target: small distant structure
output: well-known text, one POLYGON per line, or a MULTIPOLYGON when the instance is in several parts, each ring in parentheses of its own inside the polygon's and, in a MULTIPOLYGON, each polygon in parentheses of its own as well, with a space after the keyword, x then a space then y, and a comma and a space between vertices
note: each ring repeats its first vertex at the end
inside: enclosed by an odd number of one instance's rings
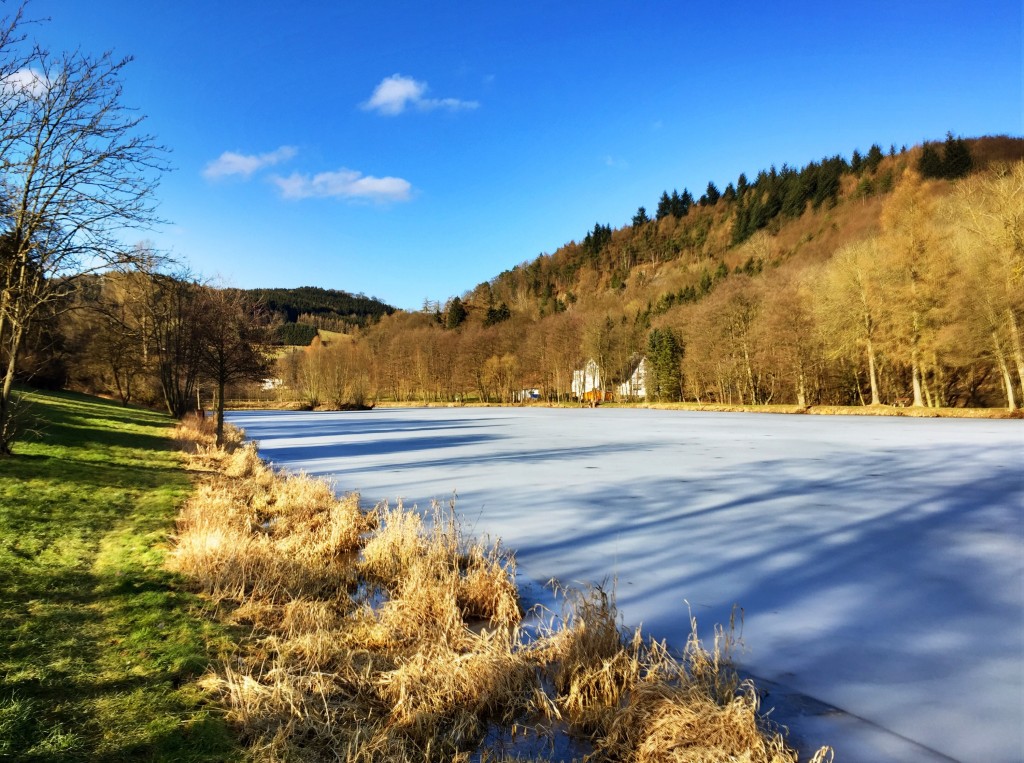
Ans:
POLYGON ((631 360, 627 370, 628 376, 618 387, 618 395, 624 399, 647 399, 646 385, 648 376, 648 363, 645 356, 635 355, 631 360))
POLYGON ((588 359, 583 368, 574 371, 571 389, 573 396, 581 401, 594 399, 598 396, 591 393, 602 392, 602 394, 598 399, 603 401, 603 391, 600 367, 594 359, 588 359))
POLYGON ((610 381, 611 390, 605 391, 600 367, 595 360, 589 358, 582 369, 574 370, 571 390, 574 397, 583 402, 611 402, 617 398, 625 400, 646 399, 649 364, 645 356, 637 354, 632 357, 623 377, 613 377, 610 381))
POLYGON ((260 387, 261 391, 273 391, 282 387, 284 382, 279 378, 266 378, 261 380, 260 387))
POLYGON ((518 403, 521 403, 540 400, 541 397, 540 388, 528 388, 517 391, 513 395, 513 400, 518 403))

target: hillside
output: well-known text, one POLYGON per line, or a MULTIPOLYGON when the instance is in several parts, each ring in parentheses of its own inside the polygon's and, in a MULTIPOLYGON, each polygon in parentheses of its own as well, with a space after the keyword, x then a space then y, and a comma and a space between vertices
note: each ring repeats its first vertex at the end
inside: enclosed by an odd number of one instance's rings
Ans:
POLYGON ((366 326, 394 312, 395 308, 382 302, 376 298, 344 291, 310 286, 294 288, 264 288, 245 290, 245 294, 252 300, 261 304, 284 324, 301 324, 310 327, 346 333, 353 328, 366 326))
MULTIPOLYGON (((599 222, 578 241, 569 242, 552 253, 504 272, 461 297, 467 307, 481 309, 496 301, 541 315, 560 311, 577 302, 624 303, 636 309, 649 299, 655 306, 662 297, 672 305, 688 285, 699 291, 704 271, 714 276, 724 262, 730 273, 777 266, 784 261, 822 262, 845 244, 879 233, 881 207, 908 170, 919 170, 924 146, 896 151, 894 146, 884 155, 876 145, 877 159, 860 158, 855 150, 851 162, 838 155, 813 162, 798 170, 786 166, 760 171, 750 183, 743 174, 712 202, 705 192, 698 200, 685 188, 674 206, 667 190, 647 222, 637 218, 617 229, 599 222)), ((969 173, 976 174, 996 163, 1010 163, 1024 159, 1024 138, 988 137, 965 141, 973 161, 969 173)), ((951 190, 950 183, 939 183, 933 192, 943 196, 951 190)), ((643 206, 637 213, 648 214, 643 206)))
MULTIPOLYGON (((573 376, 590 359, 600 371, 596 394, 604 400, 631 395, 626 383, 642 356, 648 358, 645 398, 736 404, 878 404, 939 407, 1016 407, 1024 397, 1024 363, 1019 328, 1024 319, 1021 240, 1024 236, 1024 140, 1005 136, 964 140, 950 136, 945 141, 901 150, 872 147, 865 155, 831 156, 797 169, 784 166, 742 176, 721 191, 710 183, 698 199, 688 190, 663 192, 653 215, 641 206, 629 224, 616 229, 600 221, 582 237, 421 313, 396 312, 364 331, 352 347, 334 350, 347 371, 336 378, 330 397, 341 398, 349 386, 380 399, 512 401, 529 389, 542 399, 571 400, 573 376)), ((295 391, 304 394, 293 371, 295 391)))

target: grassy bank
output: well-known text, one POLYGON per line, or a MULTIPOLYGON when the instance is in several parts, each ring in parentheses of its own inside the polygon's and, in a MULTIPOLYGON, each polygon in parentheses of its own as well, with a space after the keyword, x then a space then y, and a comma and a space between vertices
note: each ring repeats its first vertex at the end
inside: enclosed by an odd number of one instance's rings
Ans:
POLYGON ((228 645, 223 629, 200 615, 197 598, 185 592, 164 565, 165 543, 178 508, 192 487, 171 439, 167 417, 73 394, 30 394, 36 437, 17 444, 14 456, 0 460, 0 760, 92 760, 219 761, 238 759, 238 751, 219 712, 212 709, 194 683, 214 654, 228 645))
MULTIPOLYGON (((515 582, 514 559, 498 548, 463 538, 450 510, 437 509, 429 521, 401 506, 363 510, 356 495, 337 498, 328 482, 275 472, 260 460, 253 444, 241 446, 237 434, 227 451, 214 449, 208 422, 195 421, 178 432, 196 466, 209 473, 181 514, 173 563, 205 595, 220 618, 246 630, 238 651, 203 682, 220 697, 256 760, 421 762, 585 759, 594 763, 744 760, 750 763, 794 763, 798 756, 760 713, 757 689, 741 682, 729 659, 731 631, 722 631, 707 649, 693 634, 681 656, 619 623, 613 595, 600 590, 567 594, 565 609, 526 624, 515 582)), ((831 760, 825 748, 813 760, 831 760)))

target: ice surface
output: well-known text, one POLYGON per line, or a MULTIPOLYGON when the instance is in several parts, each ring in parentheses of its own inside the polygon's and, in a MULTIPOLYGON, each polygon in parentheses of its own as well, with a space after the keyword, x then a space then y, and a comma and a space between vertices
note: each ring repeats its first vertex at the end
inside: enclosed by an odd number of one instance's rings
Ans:
POLYGON ((806 748, 831 742, 838 761, 917 760, 1024 761, 1024 425, 1020 421, 761 415, 615 409, 430 409, 380 409, 363 413, 234 412, 229 418, 259 442, 263 456, 283 467, 332 478, 339 491, 359 491, 367 503, 400 498, 423 507, 456 494, 466 530, 499 538, 516 553, 520 575, 530 595, 542 596, 542 583, 553 577, 568 585, 617 580, 618 603, 626 622, 681 647, 688 631, 688 604, 704 630, 727 620, 734 602, 744 610, 742 667, 769 687, 764 703, 806 748))

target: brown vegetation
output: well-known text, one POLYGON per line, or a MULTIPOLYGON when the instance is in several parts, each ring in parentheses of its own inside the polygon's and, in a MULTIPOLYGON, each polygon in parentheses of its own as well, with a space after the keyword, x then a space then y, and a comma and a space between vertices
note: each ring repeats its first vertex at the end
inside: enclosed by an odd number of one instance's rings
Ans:
MULTIPOLYGON (((796 754, 760 715, 754 687, 739 682, 729 661, 730 635, 722 631, 709 651, 693 635, 682 656, 619 626, 613 596, 601 590, 568 594, 566 612, 549 626, 524 628, 512 558, 498 547, 469 542, 461 536, 452 510, 436 508, 429 521, 401 506, 361 511, 355 494, 338 499, 324 481, 274 472, 233 432, 226 450, 215 449, 211 424, 195 418, 178 429, 195 467, 209 474, 180 516, 173 565, 210 599, 211 611, 246 629, 236 656, 203 682, 223 703, 255 759, 377 761, 503 760, 503 752, 488 749, 489 738, 565 734, 590 761, 796 761, 796 754)), ((832 753, 824 748, 813 759, 827 761, 832 753)))

